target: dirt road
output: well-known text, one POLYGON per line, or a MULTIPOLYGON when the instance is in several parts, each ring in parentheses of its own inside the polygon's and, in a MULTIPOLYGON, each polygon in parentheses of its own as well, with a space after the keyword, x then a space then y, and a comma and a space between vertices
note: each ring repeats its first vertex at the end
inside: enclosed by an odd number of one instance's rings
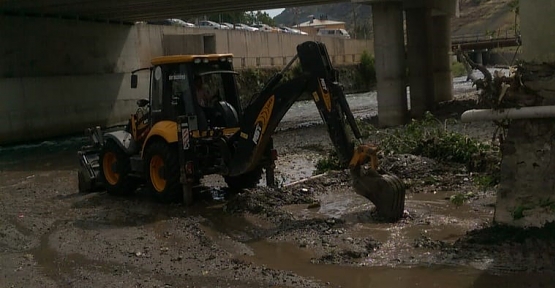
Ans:
MULTIPOLYGON (((476 181, 480 175, 468 173, 463 165, 444 163, 412 155, 393 155, 384 163, 411 185, 407 195, 406 217, 396 224, 381 223, 372 212, 372 204, 350 190, 348 174, 341 171, 295 185, 273 190, 262 187, 225 199, 221 197, 221 181, 213 177, 203 180, 211 188, 199 193, 195 206, 187 210, 179 205, 157 204, 141 189, 133 197, 123 198, 111 197, 103 192, 84 195, 78 193, 75 152, 81 139, 72 138, 34 146, 9 148, 0 150, 0 287, 553 287, 555 280, 555 235, 544 230, 527 232, 491 227, 495 200, 494 188, 481 188, 476 181), (448 198, 459 192, 468 193, 470 200, 458 208, 448 198)), ((276 134, 275 143, 280 152, 278 172, 283 185, 311 176, 316 162, 329 147, 328 136, 320 125, 283 131, 276 134)), ((493 132, 493 126, 488 123, 465 125, 457 124, 450 128, 487 141, 493 132)))

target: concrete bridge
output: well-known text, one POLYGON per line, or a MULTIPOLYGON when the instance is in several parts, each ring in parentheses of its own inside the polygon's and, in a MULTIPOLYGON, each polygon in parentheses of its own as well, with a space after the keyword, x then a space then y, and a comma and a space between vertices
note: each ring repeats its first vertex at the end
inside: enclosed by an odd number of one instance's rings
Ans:
MULTIPOLYGON (((124 0, 120 1, 102 0, 61 0, 23 1, 9 0, 0 2, 0 33, 3 43, 0 47, 0 101, 9 104, 0 106, 0 121, 10 124, 0 127, 0 144, 28 140, 81 131, 85 127, 92 124, 108 125, 126 119, 135 109, 135 99, 146 96, 133 94, 128 87, 128 73, 137 68, 147 66, 151 57, 184 51, 182 43, 195 43, 202 46, 213 40, 198 36, 206 32, 196 30, 197 38, 184 38, 187 31, 173 27, 160 27, 129 25, 132 21, 240 10, 246 10, 343 2, 336 0, 291 0, 269 1, 208 0, 199 2, 168 0, 124 0), (183 49, 173 49, 177 45, 183 49)), ((456 0, 380 0, 358 1, 373 6, 374 15, 375 45, 368 44, 368 51, 375 51, 379 101, 379 120, 382 125, 389 126, 406 123, 409 118, 406 95, 406 69, 411 70, 411 112, 417 117, 438 101, 449 100, 452 96, 452 81, 450 67, 450 18, 455 14, 456 0), (405 55, 403 11, 407 14, 408 58, 405 55)), ((226 38, 213 44, 215 52, 229 52, 240 55, 244 50, 257 49, 249 44, 258 41, 279 41, 293 47, 289 56, 294 55, 294 45, 310 39, 292 38, 259 33, 226 38), (236 45, 231 45, 235 41, 243 41, 236 45), (254 41, 257 36, 265 38, 254 41)), ((353 45, 351 40, 340 44, 329 42, 327 47, 339 56, 357 54, 349 51, 353 45)), ((267 50, 268 56, 275 53, 276 45, 266 45, 258 48, 267 50)))
POLYGON ((522 41, 520 35, 515 35, 515 30, 507 30, 503 31, 500 31, 491 35, 487 35, 483 33, 479 34, 460 35, 456 35, 452 37, 452 51, 459 50, 465 51, 474 50, 489 50, 499 48, 514 47, 522 45, 522 41))
POLYGON ((455 35, 451 38, 452 44, 452 51, 455 52, 459 50, 464 52, 468 52, 470 57, 478 64, 487 64, 490 55, 491 56, 490 52, 494 49, 513 47, 517 47, 522 45, 522 40, 519 32, 515 32, 514 28, 509 30, 497 31, 489 35, 483 33, 477 34, 455 35))

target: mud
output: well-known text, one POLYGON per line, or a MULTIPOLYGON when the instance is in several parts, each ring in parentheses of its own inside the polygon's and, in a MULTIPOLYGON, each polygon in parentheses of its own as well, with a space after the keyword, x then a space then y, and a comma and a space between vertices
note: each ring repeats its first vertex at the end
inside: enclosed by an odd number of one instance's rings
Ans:
MULTIPOLYGON (((444 163, 413 155, 395 155, 382 159, 382 167, 400 176, 408 185, 405 217, 397 223, 386 223, 377 218, 370 202, 352 191, 347 171, 337 171, 303 182, 297 182, 312 175, 315 163, 331 147, 323 126, 314 125, 300 129, 287 129, 276 133, 275 144, 280 153, 277 171, 282 186, 276 189, 261 187, 233 195, 227 194, 222 181, 217 176, 203 179, 206 189, 199 192, 195 205, 188 210, 178 204, 171 205, 157 204, 144 189, 129 197, 111 197, 104 192, 88 194, 78 194, 75 152, 83 138, 26 147, 4 148, 0 152, 0 277, 1 287, 553 287, 555 281, 555 229, 551 226, 545 229, 525 231, 493 226, 492 222, 495 205, 495 187, 483 188, 476 183, 481 173, 470 173, 463 164, 444 163), (468 196, 460 207, 451 203, 450 197, 461 193, 468 196)), ((455 124, 451 128, 486 141, 490 139, 494 128, 488 122, 469 125, 455 124)), ((457 115, 462 108, 454 101, 444 112, 447 118, 457 115)))

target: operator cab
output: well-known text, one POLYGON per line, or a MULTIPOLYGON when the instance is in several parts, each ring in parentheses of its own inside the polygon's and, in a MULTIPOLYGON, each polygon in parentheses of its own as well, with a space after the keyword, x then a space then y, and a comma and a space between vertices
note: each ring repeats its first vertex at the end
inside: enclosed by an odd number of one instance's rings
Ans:
MULTIPOLYGON (((209 54, 205 55, 179 55, 156 57, 151 61, 150 74, 149 109, 150 126, 163 120, 176 121, 179 116, 184 116, 195 119, 198 124, 198 128, 193 130, 205 131, 215 128, 231 128, 238 127, 242 112, 235 78, 237 73, 233 69, 232 54, 209 54)), ((131 88, 137 88, 137 75, 133 73, 131 80, 131 88)))

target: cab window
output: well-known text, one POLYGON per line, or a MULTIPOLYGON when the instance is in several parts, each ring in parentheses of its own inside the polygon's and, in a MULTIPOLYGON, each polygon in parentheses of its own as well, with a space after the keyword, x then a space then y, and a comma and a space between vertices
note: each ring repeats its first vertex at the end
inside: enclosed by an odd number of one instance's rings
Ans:
POLYGON ((152 112, 157 112, 161 111, 162 107, 163 95, 163 86, 162 69, 160 66, 156 66, 153 70, 151 82, 151 97, 150 104, 152 112))

